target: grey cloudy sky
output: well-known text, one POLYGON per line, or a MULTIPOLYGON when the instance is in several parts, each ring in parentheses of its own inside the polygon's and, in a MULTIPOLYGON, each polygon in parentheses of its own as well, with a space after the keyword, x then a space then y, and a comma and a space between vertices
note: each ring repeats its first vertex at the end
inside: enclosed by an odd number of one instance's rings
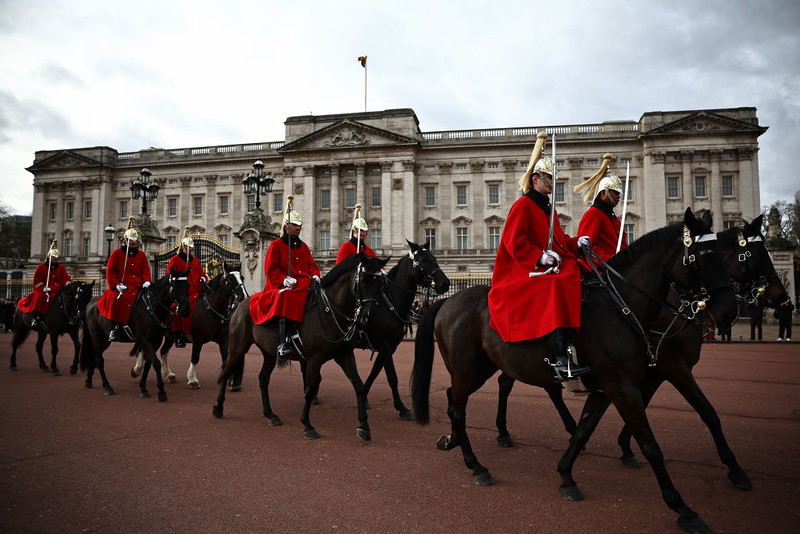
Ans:
POLYGON ((800 149, 800 3, 796 0, 692 0, 522 1, 484 0, 378 2, 374 0, 311 1, 105 0, 0 0, 0 202, 21 214, 31 213, 33 196, 32 175, 23 169, 33 163, 34 151, 105 145, 125 153, 153 146, 172 148, 282 140, 287 116, 357 112, 364 108, 364 72, 355 58, 368 54, 368 109, 414 108, 423 131, 594 123, 610 120, 638 120, 644 112, 756 106, 761 124, 770 128, 760 139, 761 205, 792 199, 800 184, 792 167, 800 149))

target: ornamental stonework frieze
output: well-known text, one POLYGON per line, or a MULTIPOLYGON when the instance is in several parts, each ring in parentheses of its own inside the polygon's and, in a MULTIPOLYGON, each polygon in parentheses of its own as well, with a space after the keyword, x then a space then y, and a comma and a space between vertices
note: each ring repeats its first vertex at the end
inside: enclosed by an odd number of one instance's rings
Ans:
POLYGON ((394 178, 393 183, 392 189, 396 191, 398 190, 402 190, 403 188, 403 183, 402 179, 394 178))
POLYGON ((410 171, 414 171, 416 166, 416 162, 413 160, 405 160, 402 162, 403 166, 403 170, 407 172, 410 171))
POLYGON ((325 142, 325 145, 335 147, 340 147, 364 145, 371 143, 366 135, 349 127, 343 127, 332 133, 325 142))
POLYGON ((570 168, 579 168, 582 166, 583 162, 583 158, 575 157, 567 157, 566 160, 570 168))
POLYGON ((438 164, 438 167, 441 173, 445 174, 449 174, 451 171, 452 167, 452 163, 448 162, 443 162, 438 164))
POLYGON ((380 161, 381 171, 383 173, 388 173, 392 171, 393 166, 393 162, 391 161, 382 161, 381 163, 380 161))
POLYGON ((652 156, 654 163, 659 164, 665 164, 666 154, 665 152, 654 152, 653 151, 652 156))
POLYGON ((519 162, 515 160, 503 160, 502 163, 505 172, 511 172, 516 171, 519 165, 519 162))
POLYGON ((298 183, 294 185, 294 194, 298 196, 303 195, 304 191, 304 186, 302 183, 298 183))
POLYGON ((470 167, 473 172, 477 172, 483 170, 485 165, 485 161, 475 161, 477 162, 472 162, 470 163, 470 167))

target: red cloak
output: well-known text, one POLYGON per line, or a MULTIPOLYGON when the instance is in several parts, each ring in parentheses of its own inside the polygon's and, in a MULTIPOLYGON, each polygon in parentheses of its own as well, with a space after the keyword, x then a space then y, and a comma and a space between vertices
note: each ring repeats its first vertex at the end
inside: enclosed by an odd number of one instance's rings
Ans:
POLYGON ((132 307, 139 289, 145 281, 152 282, 149 263, 144 252, 137 249, 135 254, 127 255, 125 248, 120 248, 112 252, 107 265, 106 276, 109 286, 98 301, 98 309, 103 316, 110 320, 127 325, 132 307), (121 295, 115 287, 121 283, 128 288, 121 295))

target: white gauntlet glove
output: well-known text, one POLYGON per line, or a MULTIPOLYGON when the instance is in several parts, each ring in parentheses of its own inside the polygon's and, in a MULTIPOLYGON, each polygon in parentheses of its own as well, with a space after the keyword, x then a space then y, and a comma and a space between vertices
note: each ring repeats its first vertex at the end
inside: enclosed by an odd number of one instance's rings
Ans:
POLYGON ((545 251, 542 255, 538 261, 539 265, 546 268, 555 266, 557 263, 556 257, 552 255, 545 251))
POLYGON ((317 275, 313 275, 312 278, 313 281, 317 283, 321 282, 320 281, 320 277, 317 275))
POLYGON ((151 284, 151 282, 147 281, 144 282, 142 287, 144 288, 148 288, 151 284))
POLYGON ((44 287, 42 291, 45 293, 47 293, 51 292, 51 288, 49 287, 44 287))
POLYGON ((128 287, 124 285, 120 283, 121 284, 117 284, 116 289, 121 292, 124 292, 127 288, 128 287))
POLYGON ((585 236, 580 236, 577 241, 578 247, 582 249, 590 248, 592 245, 591 239, 587 236, 583 235, 585 236))
POLYGON ((291 289, 295 286, 296 282, 297 282, 295 278, 289 276, 285 276, 283 283, 283 286, 289 289, 291 289))

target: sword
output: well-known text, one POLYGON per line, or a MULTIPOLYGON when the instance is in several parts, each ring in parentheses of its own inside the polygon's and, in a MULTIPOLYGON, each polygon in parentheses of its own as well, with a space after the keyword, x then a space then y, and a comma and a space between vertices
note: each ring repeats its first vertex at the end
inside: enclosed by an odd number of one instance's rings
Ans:
MULTIPOLYGON (((130 239, 126 239, 126 249, 125 260, 123 268, 123 272, 122 277, 120 283, 123 283, 126 271, 127 265, 128 254, 129 254, 130 239)), ((123 293, 123 291, 119 289, 119 293, 116 299, 119 299, 123 293)))
POLYGON ((287 208, 286 225, 286 229, 288 240, 289 247, 288 262, 288 269, 287 276, 291 277, 291 259, 292 237, 289 226, 289 222, 291 217, 291 212, 293 208, 293 195, 287 195, 287 208))
POLYGON ((550 223, 547 250, 552 250, 553 237, 554 233, 555 201, 555 186, 557 177, 556 164, 556 134, 553 132, 552 139, 552 161, 553 167, 551 189, 551 206, 550 223))
MULTIPOLYGON (((354 222, 356 221, 359 216, 361 205, 357 204, 354 211, 354 222)), ((360 251, 360 229, 361 228, 357 229, 357 248, 356 253, 358 254, 360 251)))
POLYGON ((624 230, 625 219, 626 215, 628 194, 629 180, 629 174, 630 162, 628 162, 626 172, 626 179, 625 183, 623 205, 623 209, 617 246, 616 248, 616 252, 620 251, 624 230))
MULTIPOLYGON (((49 287, 49 280, 51 269, 52 257, 48 251, 48 270, 46 280, 45 287, 49 287)), ((49 296, 50 298, 49 292, 46 292, 46 299, 48 303, 49 301, 49 296)))

